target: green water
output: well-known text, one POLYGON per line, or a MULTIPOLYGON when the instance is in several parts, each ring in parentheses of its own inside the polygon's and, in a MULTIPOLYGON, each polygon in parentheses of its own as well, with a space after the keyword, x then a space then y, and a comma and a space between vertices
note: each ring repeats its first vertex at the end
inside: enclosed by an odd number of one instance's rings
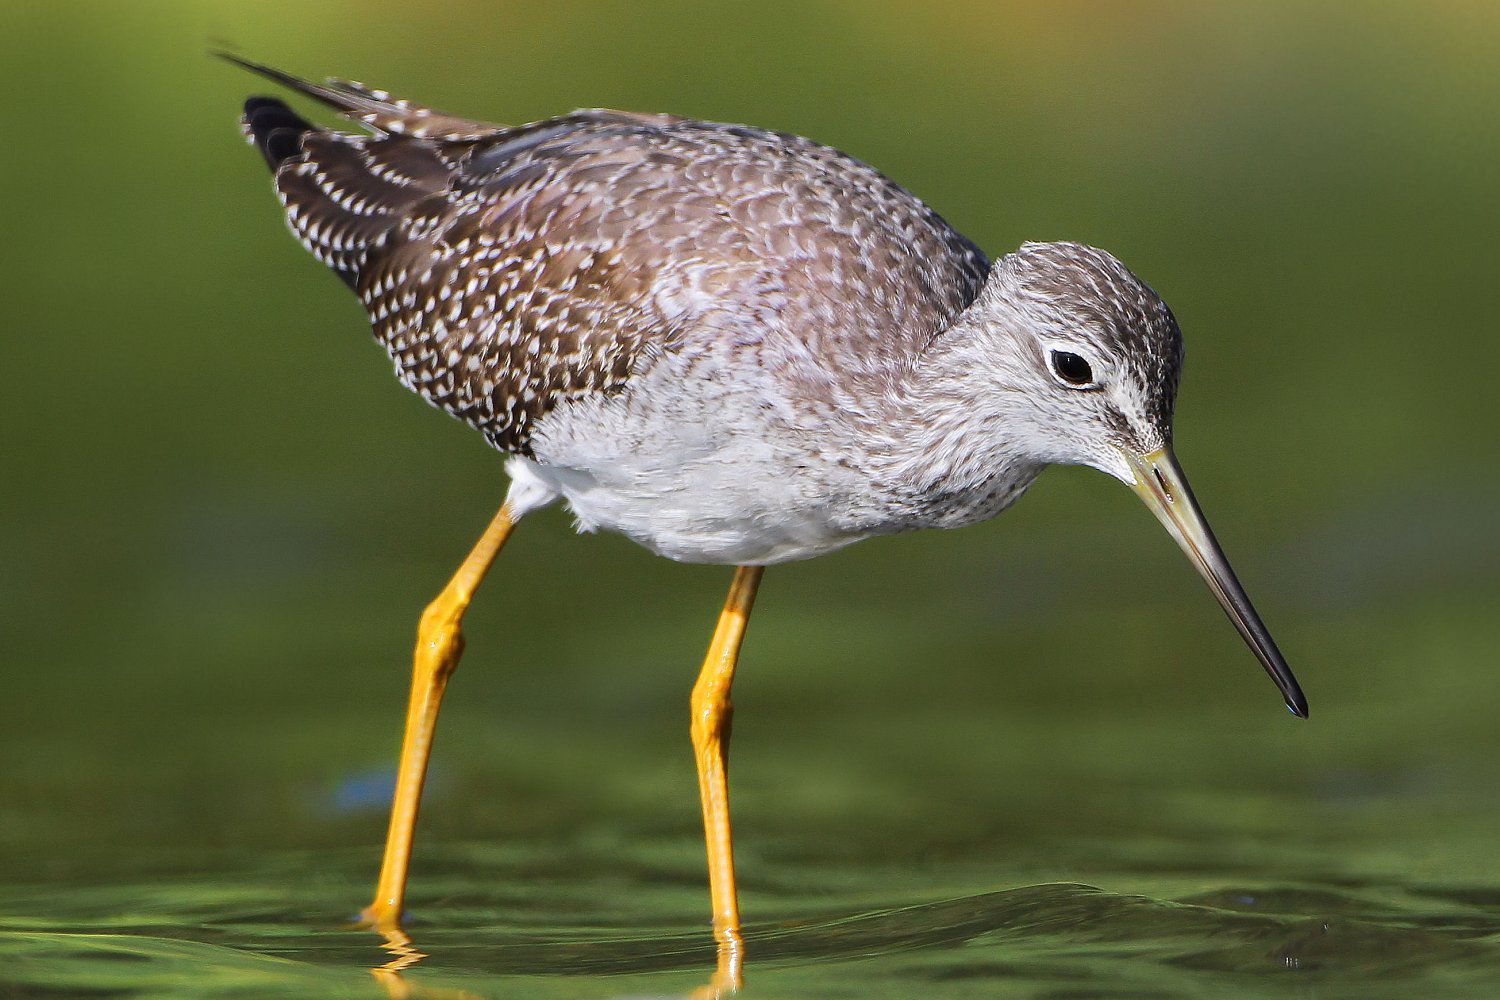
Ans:
POLYGON ((714 960, 685 701, 729 572, 667 564, 615 538, 575 537, 560 511, 523 524, 469 617, 469 650, 445 708, 413 868, 409 931, 426 958, 384 985, 368 971, 394 957, 346 922, 367 899, 378 861, 415 619, 491 514, 504 484, 493 453, 395 385, 351 298, 293 246, 233 118, 252 82, 201 55, 221 42, 300 72, 348 74, 474 115, 524 120, 582 104, 669 110, 806 132, 881 165, 994 252, 1029 238, 1080 238, 1115 250, 1168 297, 1189 338, 1177 447, 1210 517, 1310 696, 1312 720, 1294 720, 1177 551, 1132 496, 1094 472, 1056 470, 996 523, 960 532, 882 540, 766 575, 737 685, 732 780, 751 997, 1479 997, 1500 993, 1500 554, 1492 377, 1500 20, 1488 5, 1174 5, 507 5, 503 4, 7 4, 0 17, 4 392, 0 394, 0 997, 377 997, 396 994, 595 998, 681 995, 703 981, 714 960))

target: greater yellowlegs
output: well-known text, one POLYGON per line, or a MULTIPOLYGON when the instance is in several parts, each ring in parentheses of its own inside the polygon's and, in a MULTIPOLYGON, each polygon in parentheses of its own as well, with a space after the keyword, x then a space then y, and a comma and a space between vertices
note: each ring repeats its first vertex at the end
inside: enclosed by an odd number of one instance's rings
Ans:
POLYGON ((310 83, 266 67, 232 59, 363 124, 365 135, 314 126, 272 97, 246 101, 243 130, 266 158, 293 234, 359 295, 402 383, 482 433, 507 459, 510 491, 486 532, 420 622, 411 695, 384 860, 368 922, 385 930, 398 927, 419 800, 441 695, 462 651, 461 616, 517 520, 540 506, 565 501, 583 530, 612 529, 671 559, 738 567, 690 702, 705 827, 720 991, 739 987, 742 950, 725 773, 731 683, 743 634, 764 566, 819 555, 871 536, 981 522, 1008 507, 1049 463, 1092 465, 1133 487, 1186 552, 1296 714, 1306 716, 1306 700, 1207 527, 1169 444, 1183 345, 1176 320, 1160 297, 1108 252, 1075 243, 1029 243, 993 262, 916 197, 861 161, 797 135, 665 115, 588 109, 515 128, 452 117, 352 82, 310 83))

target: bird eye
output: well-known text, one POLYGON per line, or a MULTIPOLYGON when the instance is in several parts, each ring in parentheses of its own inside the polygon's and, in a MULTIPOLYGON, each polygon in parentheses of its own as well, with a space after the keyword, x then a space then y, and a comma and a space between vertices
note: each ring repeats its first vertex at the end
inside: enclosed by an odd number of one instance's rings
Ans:
POLYGON ((1091 366, 1081 355, 1061 350, 1051 350, 1050 355, 1050 362, 1053 372, 1064 382, 1075 387, 1085 387, 1094 384, 1094 376, 1091 366))

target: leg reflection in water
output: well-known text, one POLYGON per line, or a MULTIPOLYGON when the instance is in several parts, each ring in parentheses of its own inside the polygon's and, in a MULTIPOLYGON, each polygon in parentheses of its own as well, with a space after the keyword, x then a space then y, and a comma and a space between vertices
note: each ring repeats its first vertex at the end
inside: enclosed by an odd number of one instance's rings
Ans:
POLYGON ((398 927, 379 931, 384 941, 382 947, 391 956, 390 960, 371 969, 371 973, 392 1000, 485 1000, 477 994, 463 990, 448 988, 435 988, 413 983, 403 974, 429 956, 416 948, 410 936, 398 927))

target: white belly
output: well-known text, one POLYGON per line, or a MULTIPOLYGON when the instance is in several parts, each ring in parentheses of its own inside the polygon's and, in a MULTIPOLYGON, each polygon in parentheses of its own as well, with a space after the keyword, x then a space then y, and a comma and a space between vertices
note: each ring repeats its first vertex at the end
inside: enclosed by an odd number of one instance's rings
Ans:
POLYGON ((731 565, 766 565, 809 558, 840 548, 867 536, 838 530, 819 511, 774 504, 774 491, 759 491, 752 496, 728 483, 701 482, 686 488, 674 473, 646 463, 626 472, 628 483, 610 475, 601 480, 584 470, 549 467, 518 456, 506 464, 513 483, 513 497, 537 498, 523 506, 534 507, 560 497, 568 504, 581 531, 610 530, 625 535, 655 553, 677 561, 731 565))
POLYGON ((748 404, 744 385, 720 389, 713 380, 695 380, 698 392, 652 392, 654 379, 680 380, 670 365, 662 364, 629 394, 566 404, 545 416, 532 443, 536 459, 513 457, 506 466, 512 480, 512 503, 523 511, 561 497, 572 510, 582 531, 609 530, 621 533, 658 554, 678 561, 719 564, 770 564, 814 557, 880 532, 877 528, 850 528, 848 496, 861 488, 851 472, 828 468, 771 425, 762 406, 748 404))

